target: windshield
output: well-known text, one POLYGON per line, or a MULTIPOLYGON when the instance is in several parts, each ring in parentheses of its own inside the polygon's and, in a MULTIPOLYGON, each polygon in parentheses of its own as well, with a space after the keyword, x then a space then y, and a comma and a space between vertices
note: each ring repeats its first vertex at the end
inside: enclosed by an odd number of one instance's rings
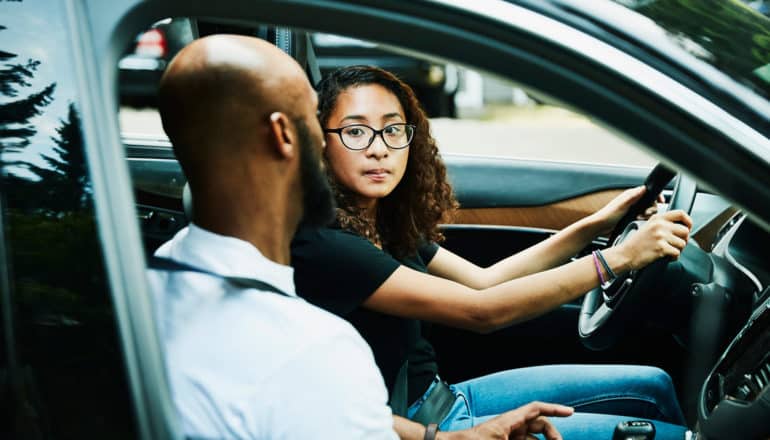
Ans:
POLYGON ((698 58, 712 65, 766 98, 770 98, 770 19, 761 13, 764 2, 752 2, 744 3, 737 0, 614 0, 649 18, 665 30, 672 41, 698 58))

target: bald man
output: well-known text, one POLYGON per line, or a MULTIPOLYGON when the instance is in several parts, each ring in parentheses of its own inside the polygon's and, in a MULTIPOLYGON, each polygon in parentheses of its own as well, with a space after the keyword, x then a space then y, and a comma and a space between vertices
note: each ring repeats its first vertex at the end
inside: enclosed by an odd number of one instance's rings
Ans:
POLYGON ((544 433, 548 439, 561 439, 544 415, 569 416, 571 408, 534 402, 465 431, 446 433, 392 415, 387 403, 387 391, 369 347, 349 323, 296 297, 289 260, 290 241, 301 220, 311 224, 325 224, 333 218, 333 198, 321 168, 322 132, 316 117, 317 97, 299 65, 282 51, 258 39, 235 36, 212 36, 192 42, 173 59, 161 81, 159 97, 162 122, 188 180, 194 202, 191 223, 155 253, 166 267, 151 272, 174 402, 182 421, 185 436, 193 438, 326 439, 395 439, 394 425, 402 440, 525 438, 528 433, 544 433))
POLYGON ((396 439, 384 383, 368 346, 350 324, 301 300, 295 295, 292 269, 288 266, 290 241, 301 219, 311 223, 322 223, 333 217, 332 196, 320 167, 322 135, 316 115, 317 98, 298 63, 275 47, 258 39, 234 36, 213 36, 192 42, 175 57, 162 78, 159 95, 161 119, 188 180, 194 203, 191 223, 155 253, 179 265, 169 270, 151 271, 173 397, 186 436, 196 438, 396 439))

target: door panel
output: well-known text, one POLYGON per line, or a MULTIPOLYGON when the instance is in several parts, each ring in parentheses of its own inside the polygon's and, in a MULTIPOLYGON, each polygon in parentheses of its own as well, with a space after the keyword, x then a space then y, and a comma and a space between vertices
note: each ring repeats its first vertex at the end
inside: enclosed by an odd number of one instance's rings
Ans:
POLYGON ((541 206, 607 190, 614 190, 631 187, 642 183, 650 169, 643 167, 622 166, 530 160, 496 157, 483 157, 455 154, 442 155, 447 166, 450 179, 463 208, 519 207, 532 206, 541 206))
POLYGON ((492 225, 526 227, 559 230, 596 211, 605 205, 623 190, 605 190, 579 196, 565 200, 537 206, 501 207, 469 208, 460 209, 453 223, 462 224, 492 225))
POLYGON ((445 247, 479 265, 488 266, 546 238, 553 233, 598 210, 623 190, 642 183, 648 172, 646 168, 520 160, 503 158, 484 158, 461 155, 443 155, 449 175, 461 206, 452 223, 444 226, 446 238, 445 247))

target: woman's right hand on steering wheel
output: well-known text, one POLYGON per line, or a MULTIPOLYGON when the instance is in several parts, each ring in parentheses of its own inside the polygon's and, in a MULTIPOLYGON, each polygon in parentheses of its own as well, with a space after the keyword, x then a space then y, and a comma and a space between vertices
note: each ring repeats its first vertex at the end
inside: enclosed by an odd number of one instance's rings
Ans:
POLYGON ((692 223, 690 216, 680 209, 653 216, 636 231, 615 247, 617 252, 624 256, 623 260, 628 263, 628 269, 634 270, 642 268, 664 256, 676 260, 687 243, 692 223))

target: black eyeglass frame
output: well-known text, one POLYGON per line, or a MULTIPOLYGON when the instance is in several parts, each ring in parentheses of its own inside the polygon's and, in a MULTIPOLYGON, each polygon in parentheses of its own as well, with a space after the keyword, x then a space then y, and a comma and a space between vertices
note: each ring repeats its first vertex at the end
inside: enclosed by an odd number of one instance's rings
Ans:
POLYGON ((416 131, 416 125, 405 123, 395 123, 389 124, 378 130, 366 124, 358 123, 350 124, 342 127, 331 129, 333 128, 324 128, 323 133, 334 133, 338 135, 342 144, 348 149, 354 151, 360 151, 368 149, 372 144, 377 136, 378 134, 380 136, 387 148, 394 150, 400 150, 408 147, 413 139, 416 131), (342 136, 342 131, 351 127, 357 127, 355 126, 365 127, 373 131, 373 133, 366 146, 358 148, 352 148, 346 144, 342 136), (383 134, 385 130, 393 126, 402 126, 411 128, 412 132, 408 142, 404 146, 395 147, 391 146, 385 138, 383 134))

